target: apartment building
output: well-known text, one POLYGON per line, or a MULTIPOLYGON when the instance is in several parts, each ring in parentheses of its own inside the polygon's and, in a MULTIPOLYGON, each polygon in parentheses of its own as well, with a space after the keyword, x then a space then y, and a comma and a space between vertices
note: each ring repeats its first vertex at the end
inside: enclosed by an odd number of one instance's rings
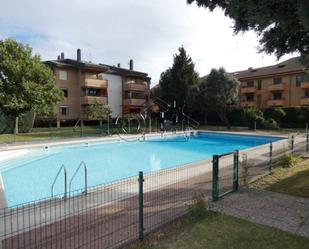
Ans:
POLYGON ((86 106, 96 101, 109 106, 112 112, 111 116, 115 118, 120 115, 143 112, 148 104, 149 97, 150 79, 147 73, 135 71, 133 67, 133 60, 130 60, 128 69, 121 68, 119 63, 116 67, 104 64, 96 64, 88 62, 82 60, 81 55, 81 50, 77 49, 76 59, 66 59, 63 52, 56 60, 45 61, 44 63, 52 69, 57 83, 60 88, 64 93, 65 99, 58 104, 56 118, 58 127, 62 121, 86 121, 87 117, 84 111, 86 106))
POLYGON ((240 92, 240 105, 243 107, 251 107, 264 108, 278 106, 286 107, 309 106, 309 78, 305 73, 306 67, 299 62, 299 57, 295 57, 282 62, 276 65, 258 68, 249 68, 246 70, 235 72, 234 75, 238 78, 241 83, 240 92))

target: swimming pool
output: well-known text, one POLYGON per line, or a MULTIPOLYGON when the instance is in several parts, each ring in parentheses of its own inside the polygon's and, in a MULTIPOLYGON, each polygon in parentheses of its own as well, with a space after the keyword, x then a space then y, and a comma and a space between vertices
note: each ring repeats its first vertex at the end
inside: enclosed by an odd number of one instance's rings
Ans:
MULTIPOLYGON (((212 155, 230 152, 237 149, 240 150, 280 140, 280 137, 248 136, 231 134, 209 133, 198 133, 187 140, 183 135, 161 138, 150 138, 143 142, 136 141, 130 142, 119 141, 72 145, 70 146, 58 146, 52 147, 47 150, 42 148, 38 149, 31 149, 24 151, 21 155, 16 158, 2 162, 0 168, 8 207, 44 198, 50 197, 52 184, 57 173, 62 164, 66 166, 69 181, 79 164, 83 161, 87 164, 88 172, 88 186, 94 186, 100 184, 114 181, 131 176, 137 175, 139 170, 146 173, 194 162, 209 159, 212 155)), ((71 190, 82 189, 84 185, 83 170, 76 175, 71 190)), ((62 173, 55 185, 55 194, 59 194, 63 193, 63 178, 62 173)))

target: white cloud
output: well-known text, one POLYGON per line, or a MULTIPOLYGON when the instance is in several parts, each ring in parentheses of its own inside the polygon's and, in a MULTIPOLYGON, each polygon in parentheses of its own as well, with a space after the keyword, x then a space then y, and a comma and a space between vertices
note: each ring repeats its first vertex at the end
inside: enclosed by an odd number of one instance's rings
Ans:
POLYGON ((135 69, 148 72, 153 79, 153 84, 157 83, 160 73, 172 64, 173 55, 177 52, 178 47, 183 45, 195 61, 197 69, 201 75, 207 74, 211 68, 224 67, 229 71, 241 70, 250 66, 255 67, 276 63, 276 57, 257 53, 257 36, 252 32, 233 36, 232 21, 225 17, 221 11, 217 10, 211 13, 203 8, 198 8, 194 5, 187 5, 185 0, 159 0, 155 1, 135 0, 68 0, 64 1, 58 0, 30 0, 24 1, 12 0, 1 3, 0 28, 0 38, 14 37, 18 40, 29 43, 33 47, 35 52, 40 54, 44 60, 55 59, 62 50, 66 57, 75 58, 76 48, 81 48, 83 59, 106 63, 111 64, 121 63, 123 67, 127 67, 130 58, 135 59, 135 69))

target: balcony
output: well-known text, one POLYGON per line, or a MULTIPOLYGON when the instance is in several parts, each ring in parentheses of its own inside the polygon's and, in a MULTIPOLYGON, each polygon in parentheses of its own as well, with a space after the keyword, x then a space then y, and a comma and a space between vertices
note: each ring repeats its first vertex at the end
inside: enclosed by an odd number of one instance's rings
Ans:
POLYGON ((107 97, 99 96, 82 96, 81 99, 81 104, 91 104, 95 102, 96 101, 102 104, 105 104, 106 106, 107 102, 107 97))
POLYGON ((244 86, 241 88, 241 93, 245 94, 248 93, 255 93, 256 91, 256 87, 252 86, 254 87, 250 87, 244 86))
POLYGON ((241 106, 244 107, 256 107, 257 106, 255 101, 242 101, 241 106))
POLYGON ((284 99, 270 99, 267 101, 267 105, 270 106, 284 106, 284 99))
POLYGON ((281 84, 272 84, 268 86, 268 91, 284 91, 285 89, 284 83, 279 83, 281 84))
POLYGON ((133 99, 124 99, 123 104, 123 105, 132 106, 145 106, 146 102, 146 100, 144 99, 137 99, 131 98, 133 99))
POLYGON ((301 88, 304 89, 308 89, 309 87, 309 81, 304 81, 302 82, 301 83, 301 88))
POLYGON ((123 90, 126 91, 144 92, 146 91, 146 85, 144 84, 129 83, 125 83, 123 87, 123 90))
POLYGON ((81 86, 84 87, 101 88, 107 88, 108 82, 107 84, 107 80, 103 79, 87 78, 82 78, 81 82, 81 86))
POLYGON ((302 97, 301 99, 301 103, 300 103, 302 106, 307 105, 309 105, 309 97, 302 97))

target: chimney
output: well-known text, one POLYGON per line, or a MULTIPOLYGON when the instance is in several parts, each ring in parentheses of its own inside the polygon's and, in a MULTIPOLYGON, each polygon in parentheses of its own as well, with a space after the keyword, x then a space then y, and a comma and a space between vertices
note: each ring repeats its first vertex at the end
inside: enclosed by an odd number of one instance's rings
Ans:
POLYGON ((77 51, 77 61, 81 61, 81 49, 78 48, 77 51))
POLYGON ((120 68, 121 66, 120 62, 119 64, 118 62, 117 67, 120 68))
POLYGON ((132 70, 133 70, 133 60, 131 58, 129 64, 129 69, 132 70))
POLYGON ((57 58, 58 62, 60 59, 60 55, 58 55, 57 58))
POLYGON ((65 59, 64 58, 64 54, 65 53, 61 52, 61 60, 65 59))

